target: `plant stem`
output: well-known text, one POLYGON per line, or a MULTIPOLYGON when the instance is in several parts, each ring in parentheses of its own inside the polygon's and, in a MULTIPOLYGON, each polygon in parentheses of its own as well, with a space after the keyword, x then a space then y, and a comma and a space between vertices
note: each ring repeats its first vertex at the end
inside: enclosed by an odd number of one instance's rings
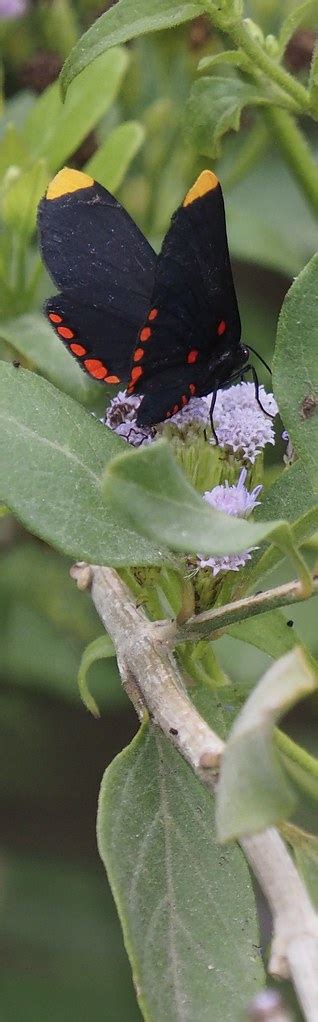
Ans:
POLYGON ((303 133, 290 113, 281 109, 271 107, 263 111, 265 123, 278 142, 286 161, 299 184, 310 207, 318 217, 318 165, 314 159, 306 139, 303 133))
POLYGON ((275 729, 274 735, 276 744, 280 751, 281 752, 294 762, 298 764, 305 772, 313 777, 318 781, 318 760, 310 754, 279 729, 275 729))
POLYGON ((211 5, 210 13, 211 19, 216 26, 230 36, 237 48, 243 50, 251 61, 252 65, 265 74, 266 78, 277 85, 282 91, 293 99, 299 108, 300 113, 308 110, 310 106, 309 94, 305 87, 278 63, 273 60, 260 44, 250 33, 244 21, 236 17, 231 19, 223 12, 218 11, 211 5))
MULTIPOLYGON (((260 593, 251 595, 216 608, 201 613, 189 619, 187 623, 178 631, 175 637, 175 642, 195 641, 199 639, 212 637, 216 630, 224 629, 229 625, 239 621, 283 606, 287 606, 305 599, 303 585, 297 580, 290 582, 260 593)), ((313 578, 312 596, 318 593, 318 578, 313 578)))

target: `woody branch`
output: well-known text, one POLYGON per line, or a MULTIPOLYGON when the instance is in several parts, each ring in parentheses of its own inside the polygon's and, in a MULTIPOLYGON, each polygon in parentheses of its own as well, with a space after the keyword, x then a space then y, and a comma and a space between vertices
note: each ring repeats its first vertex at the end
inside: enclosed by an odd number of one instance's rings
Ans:
MULTIPOLYGON (((148 713, 153 722, 175 746, 190 765, 201 782, 214 791, 216 786, 218 767, 225 744, 206 723, 189 700, 169 647, 171 640, 171 626, 169 622, 150 623, 142 609, 135 606, 131 595, 116 572, 109 568, 76 564, 70 572, 80 588, 90 588, 92 599, 100 618, 116 649, 119 668, 124 686, 140 718, 148 713)), ((283 841, 275 828, 269 828, 261 833, 241 838, 240 845, 269 903, 273 918, 273 937, 269 968, 270 973, 279 978, 291 978, 307 1022, 318 1022, 318 919, 305 888, 283 841)))

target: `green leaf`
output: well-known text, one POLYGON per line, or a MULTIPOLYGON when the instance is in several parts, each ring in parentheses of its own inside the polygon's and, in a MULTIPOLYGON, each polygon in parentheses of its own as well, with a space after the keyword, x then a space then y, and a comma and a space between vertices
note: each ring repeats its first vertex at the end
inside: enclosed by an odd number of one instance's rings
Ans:
POLYGON ((0 337, 59 389, 84 404, 94 405, 100 388, 85 375, 75 360, 56 336, 50 326, 41 314, 33 313, 0 323, 0 337))
POLYGON ((278 324, 277 339, 273 364, 273 386, 282 419, 308 477, 308 487, 318 493, 318 342, 318 255, 311 260, 292 285, 284 301, 278 324))
POLYGON ((263 985, 263 968, 255 947, 258 943, 254 901, 248 870, 238 847, 220 851, 215 840, 212 798, 166 739, 154 730, 144 727, 129 747, 112 764, 105 773, 100 794, 97 826, 99 849, 106 868, 123 927, 125 943, 130 959, 140 1007, 147 1022, 180 1022, 186 1018, 190 1022, 222 1022, 243 1012, 252 992, 263 985))
POLYGON ((270 611, 247 619, 230 626, 227 630, 232 637, 248 643, 265 652, 275 660, 290 650, 297 644, 298 639, 294 630, 289 628, 285 616, 278 611, 270 611))
POLYGON ((21 170, 15 178, 7 177, 2 198, 2 213, 4 221, 15 231, 27 239, 35 231, 37 207, 49 180, 49 171, 44 159, 37 159, 31 169, 21 170))
POLYGON ((288 541, 288 526, 282 522, 268 523, 256 523, 232 517, 209 507, 191 486, 175 461, 168 444, 164 439, 140 450, 122 454, 109 465, 105 475, 103 489, 106 496, 127 518, 143 534, 153 538, 177 551, 215 555, 238 552, 267 539, 288 541))
POLYGON ((62 90, 65 94, 74 78, 85 68, 101 54, 113 46, 149 32, 171 28, 188 21, 203 13, 207 6, 204 0, 160 0, 160 4, 155 0, 120 0, 116 5, 102 15, 82 37, 77 45, 71 52, 62 70, 61 79, 62 90))
POLYGON ((317 0, 305 0, 298 6, 294 7, 283 22, 278 37, 278 44, 279 48, 278 53, 282 55, 289 41, 299 27, 303 25, 310 25, 311 20, 317 16, 317 0))
POLYGON ((9 167, 22 167, 26 164, 28 156, 27 150, 23 143, 15 125, 9 122, 6 127, 0 140, 0 178, 1 180, 9 167))
MULTIPOLYGON (((300 544, 314 533, 318 527, 318 503, 309 482, 307 474, 299 461, 283 471, 265 495, 260 514, 258 507, 255 512, 256 521, 259 517, 274 521, 284 516, 292 526, 292 531, 296 542, 300 544)), ((255 553, 254 560, 248 575, 248 582, 250 589, 282 560, 281 550, 271 547, 264 552, 260 550, 255 553)))
POLYGON ((78 683, 81 697, 88 710, 96 717, 100 716, 99 709, 95 700, 89 690, 87 682, 87 674, 91 665, 97 660, 116 656, 116 652, 112 641, 109 636, 104 634, 97 638, 87 646, 82 656, 81 662, 78 675, 78 683))
POLYGON ((200 153, 214 157, 220 154, 222 136, 231 130, 239 131, 242 110, 247 106, 268 105, 273 100, 256 85, 244 81, 237 77, 221 77, 213 76, 200 78, 193 85, 187 105, 187 126, 191 142, 200 153))
POLYGON ((122 47, 116 47, 110 53, 101 55, 91 68, 84 70, 77 82, 70 89, 63 106, 58 81, 50 86, 37 101, 26 119, 23 135, 25 142, 33 158, 45 157, 52 171, 57 170, 78 147, 86 136, 95 126, 107 111, 117 95, 128 64, 129 55, 122 47))
MULTIPOLYGON (((226 201, 227 222, 231 255, 242 260, 277 270, 290 277, 294 277, 317 250, 317 230, 316 223, 301 191, 277 150, 272 149, 229 191, 226 201)), ((219 169, 219 178, 226 177, 227 168, 226 161, 219 169)), ((236 159, 235 151, 230 166, 236 159)))
POLYGON ((199 62, 198 67, 198 71, 206 71, 212 69, 220 64, 225 64, 241 68, 246 69, 250 66, 250 62, 245 53, 241 50, 222 50, 222 51, 203 57, 199 62))
POLYGON ((314 110, 318 112, 318 44, 316 44, 313 54, 311 66, 310 76, 309 83, 309 93, 311 105, 314 110))
POLYGON ((273 739, 273 729, 280 716, 305 695, 314 691, 317 686, 317 678, 308 659, 301 648, 297 647, 271 666, 247 700, 233 727, 223 755, 217 800, 217 824, 220 840, 225 841, 266 828, 289 815, 294 807, 295 801, 294 793, 286 778, 273 739))
POLYGON ((120 187, 130 165, 140 148, 145 138, 145 131, 143 125, 136 121, 128 121, 114 128, 105 141, 99 147, 97 151, 85 166, 85 170, 111 192, 115 192, 120 187))
POLYGON ((164 556, 155 547, 122 524, 120 514, 113 515, 110 505, 105 504, 100 491, 100 478, 106 463, 122 446, 120 439, 70 398, 62 394, 46 381, 27 371, 1 363, 0 390, 0 458, 1 498, 16 514, 29 530, 74 558, 100 564, 114 565, 160 563, 164 556))

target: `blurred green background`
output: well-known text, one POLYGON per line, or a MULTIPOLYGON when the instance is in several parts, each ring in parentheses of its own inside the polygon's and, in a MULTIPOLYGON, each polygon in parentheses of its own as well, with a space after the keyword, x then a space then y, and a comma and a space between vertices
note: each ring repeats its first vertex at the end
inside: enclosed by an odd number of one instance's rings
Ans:
MULTIPOLYGON (((38 257, 35 229, 35 208, 50 176, 64 163, 87 168, 114 191, 157 249, 170 217, 198 171, 205 165, 217 165, 225 195, 230 244, 245 339, 271 360, 278 312, 290 281, 317 248, 317 229, 312 215, 258 113, 244 113, 240 133, 227 136, 222 154, 214 164, 196 153, 188 139, 185 106, 200 57, 220 51, 224 43, 203 17, 175 31, 139 40, 102 58, 74 83, 63 111, 56 80, 65 58, 80 35, 106 7, 93 0, 19 0, 0 0, 0 35, 3 75, 3 109, 0 130, 0 358, 16 359, 34 369, 92 409, 103 410, 105 391, 86 380, 47 327, 40 306, 52 288, 38 257)), ((0 730, 1 763, 0 790, 2 824, 0 862, 1 1015, 4 1020, 65 1022, 69 1019, 140 1019, 114 905, 96 849, 95 822, 99 785, 105 766, 135 733, 138 723, 119 682, 114 660, 94 664, 91 674, 92 687, 103 715, 95 721, 81 705, 77 687, 77 673, 83 649, 103 631, 87 594, 78 592, 69 575, 70 562, 31 536, 5 510, 0 520, 1 567, 0 730)), ((222 662, 234 680, 252 684, 269 662, 265 654, 227 637, 217 643, 222 662)), ((246 5, 246 13, 260 21, 264 30, 274 32, 292 4, 287 0, 256 0, 246 5)), ((286 63, 302 77, 308 69, 316 34, 311 28, 299 31, 288 47, 286 63)), ((293 610, 294 624, 313 652, 318 654, 317 599, 293 610)), ((289 719, 290 732, 314 751, 317 710, 312 700, 289 719)), ((281 463, 284 446, 280 439, 267 458, 267 472, 272 475, 281 463)), ((311 129, 310 143, 318 149, 317 129, 311 129)), ((260 377, 269 389, 269 378, 260 370, 260 377)))

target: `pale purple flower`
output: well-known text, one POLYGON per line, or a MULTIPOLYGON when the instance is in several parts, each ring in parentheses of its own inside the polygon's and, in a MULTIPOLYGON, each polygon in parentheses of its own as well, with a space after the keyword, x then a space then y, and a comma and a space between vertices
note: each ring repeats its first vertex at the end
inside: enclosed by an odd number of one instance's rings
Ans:
POLYGON ((0 0, 0 20, 9 20, 21 17, 25 14, 28 6, 27 0, 0 0))
POLYGON ((207 405, 207 399, 204 397, 194 398, 196 397, 190 399, 187 405, 169 419, 170 423, 181 428, 186 424, 193 422, 197 422, 207 426, 209 423, 209 411, 210 401, 207 405))
MULTIPOLYGON (((253 464, 261 451, 267 443, 274 445, 275 439, 273 424, 273 420, 264 414, 256 401, 254 384, 244 381, 225 390, 218 390, 214 412, 214 424, 220 446, 229 448, 236 452, 241 452, 242 456, 246 460, 253 464)), ((277 404, 272 394, 265 391, 264 387, 260 384, 259 391, 259 398, 266 411, 275 416, 278 412, 277 404)), ((205 400, 210 402, 211 396, 205 400)))
MULTIPOLYGON (((230 486, 228 481, 204 493, 204 500, 215 509, 236 517, 247 517, 260 502, 257 498, 262 490, 262 485, 258 485, 250 493, 245 486, 247 474, 246 469, 242 469, 238 482, 230 486)), ((251 557, 252 550, 247 550, 237 554, 223 555, 209 558, 197 557, 200 567, 211 567, 214 577, 222 571, 238 571, 251 557)))
POLYGON ((153 429, 149 427, 138 427, 136 419, 136 414, 141 401, 141 396, 137 395, 127 396, 125 391, 120 391, 110 403, 106 413, 106 417, 102 421, 106 423, 110 428, 132 445, 138 447, 142 444, 151 442, 153 438, 153 429))

